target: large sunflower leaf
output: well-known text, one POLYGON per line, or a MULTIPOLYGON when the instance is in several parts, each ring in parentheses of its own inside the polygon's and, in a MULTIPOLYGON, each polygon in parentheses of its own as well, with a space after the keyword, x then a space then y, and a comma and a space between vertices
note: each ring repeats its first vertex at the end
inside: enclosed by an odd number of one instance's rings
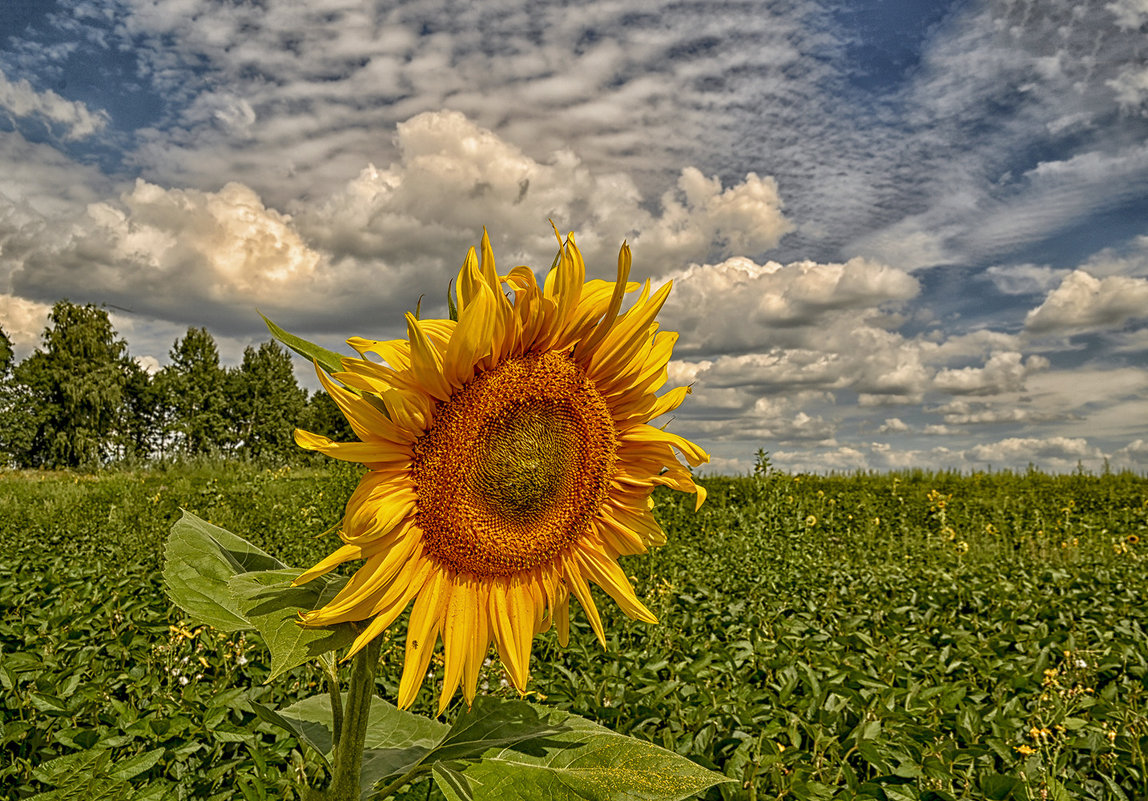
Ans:
POLYGON ((342 370, 342 355, 301 338, 288 332, 277 325, 260 312, 262 318, 273 336, 289 348, 310 361, 316 362, 328 373, 334 373, 342 370))
MULTIPOLYGON (((365 794, 381 778, 402 776, 419 764, 449 732, 449 726, 434 720, 403 711, 381 698, 373 697, 367 727, 361 778, 361 785, 365 794)), ((315 695, 279 710, 266 710, 272 714, 260 716, 290 732, 320 753, 326 761, 330 759, 333 749, 331 708, 329 695, 315 695)))
POLYGON ((581 717, 534 707, 542 718, 561 730, 541 737, 527 739, 506 747, 488 751, 480 760, 469 764, 460 774, 436 770, 432 775, 444 795, 455 801, 525 801, 542 797, 552 801, 679 801, 729 779, 649 742, 617 734, 581 717))
POLYGON ((462 713, 449 728, 433 721, 438 736, 427 746, 425 739, 397 749, 393 743, 385 747, 371 747, 368 734, 368 749, 364 756, 362 782, 364 788, 382 786, 414 770, 412 778, 431 773, 438 765, 453 768, 449 772, 439 770, 440 781, 450 781, 467 762, 477 760, 490 750, 537 740, 563 730, 547 719, 546 712, 521 701, 506 701, 489 697, 479 697, 471 710, 462 713))
POLYGON ((209 624, 223 631, 238 631, 254 628, 229 591, 228 582, 233 576, 252 571, 283 569, 285 565, 247 541, 184 510, 183 515, 173 526, 165 545, 164 585, 169 598, 196 622, 209 624))
POLYGON ((350 624, 316 628, 304 627, 298 624, 299 612, 315 609, 328 603, 346 583, 346 577, 327 575, 318 577, 297 588, 290 584, 303 570, 288 568, 244 573, 230 577, 228 584, 235 607, 261 635, 271 653, 271 673, 266 681, 271 681, 286 671, 351 643, 357 635, 350 624))

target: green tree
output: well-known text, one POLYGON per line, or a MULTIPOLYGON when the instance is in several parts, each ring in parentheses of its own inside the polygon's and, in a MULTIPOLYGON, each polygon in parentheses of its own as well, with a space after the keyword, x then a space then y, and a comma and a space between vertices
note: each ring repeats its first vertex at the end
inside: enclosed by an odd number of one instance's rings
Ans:
POLYGON ((162 443, 162 420, 163 404, 156 381, 148 372, 132 359, 126 367, 126 380, 114 440, 117 457, 123 459, 149 459, 156 456, 162 443))
POLYGON ((14 365, 14 349, 11 340, 4 329, 0 324, 0 377, 7 379, 10 375, 12 369, 14 365))
POLYGON ((306 401, 306 392, 298 386, 293 372, 291 356, 273 340, 254 347, 246 347, 240 368, 229 372, 230 397, 233 414, 232 427, 236 441, 242 453, 254 459, 295 457, 297 449, 293 439, 293 431, 301 419, 306 401))
POLYGON ((137 367, 128 355, 126 342, 118 337, 105 310, 90 304, 81 306, 64 300, 56 303, 49 315, 49 325, 42 334, 42 346, 16 367, 13 379, 22 386, 21 410, 27 417, 27 426, 35 433, 14 459, 23 466, 46 467, 93 467, 116 455, 116 435, 122 424, 121 413, 127 384, 137 367))
POLYGON ((357 438, 343 414, 327 392, 319 390, 310 395, 298 426, 310 432, 326 436, 337 441, 356 441, 357 438))
POLYGON ((13 373, 16 365, 13 344, 1 325, 0 327, 0 464, 8 465, 21 463, 20 455, 27 451, 35 434, 34 428, 30 423, 29 415, 25 411, 28 405, 26 398, 27 389, 15 379, 13 373))
POLYGON ((164 422, 167 429, 174 434, 174 444, 179 451, 188 455, 204 455, 218 453, 226 449, 227 441, 229 406, 226 371, 220 367, 219 353, 214 339, 206 329, 190 327, 183 339, 177 339, 170 352, 171 363, 157 375, 158 394, 157 403, 166 408, 168 418, 164 422))

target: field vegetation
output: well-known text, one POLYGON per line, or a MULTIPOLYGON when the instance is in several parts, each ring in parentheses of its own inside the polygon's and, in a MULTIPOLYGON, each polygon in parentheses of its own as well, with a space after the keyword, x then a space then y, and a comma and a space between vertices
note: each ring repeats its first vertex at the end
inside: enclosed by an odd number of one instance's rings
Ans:
MULTIPOLYGON (((665 746, 737 780, 709 790, 709 799, 828 798, 919 799, 1148 798, 1148 637, 1145 627, 1148 480, 1130 474, 1090 475, 914 473, 819 477, 763 471, 754 477, 706 479, 710 497, 700 512, 671 493, 655 493, 656 511, 670 538, 667 547, 623 563, 660 625, 630 622, 602 595, 609 641, 604 652, 577 612, 567 650, 546 633, 536 645, 528 697, 665 746)), ((255 636, 225 635, 187 620, 165 598, 160 577, 164 540, 181 507, 239 534, 290 564, 308 565, 329 552, 343 505, 358 476, 354 469, 296 466, 271 469, 231 462, 103 473, 8 471, 0 481, 0 798, 49 797, 72 774, 90 775, 115 789, 107 798, 293 798, 292 776, 321 770, 292 738, 256 721, 249 702, 286 703, 314 692, 322 677, 308 666, 268 685, 268 656, 255 636)), ((405 634, 401 623, 386 635, 379 692, 395 697, 405 634)), ((484 694, 511 694, 495 659, 479 680, 484 694)), ((433 715, 434 680, 422 689, 415 711, 433 715)), ((411 795, 423 799, 432 788, 420 784, 411 795)))

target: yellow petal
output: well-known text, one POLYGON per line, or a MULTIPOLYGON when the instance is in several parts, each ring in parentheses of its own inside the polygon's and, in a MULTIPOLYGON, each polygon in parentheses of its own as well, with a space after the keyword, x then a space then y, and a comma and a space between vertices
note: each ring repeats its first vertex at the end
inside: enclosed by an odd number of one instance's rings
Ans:
POLYGON ((464 667, 469 660, 472 650, 471 643, 478 611, 476 607, 476 597, 472 579, 460 576, 455 579, 450 589, 450 595, 446 610, 442 636, 445 656, 443 687, 439 704, 438 714, 443 715, 463 675, 464 667))
POLYGON ((420 322, 409 312, 406 316, 408 328, 408 334, 411 344, 411 369, 429 394, 441 401, 449 400, 451 393, 443 373, 443 359, 438 349, 432 344, 420 322))
POLYGON ((623 611, 632 618, 653 624, 657 623, 657 619, 637 598, 632 586, 622 570, 615 562, 592 546, 588 546, 577 550, 578 559, 588 575, 611 596, 623 611))
POLYGON ((563 574, 567 585, 571 591, 578 599, 596 635, 604 648, 606 644, 603 626, 597 609, 593 601, 588 584, 582 574, 580 566, 576 559, 571 556, 563 560, 563 574))
POLYGON ((619 439, 624 442, 663 442, 671 445, 682 453, 691 466, 697 466, 709 461, 709 455, 695 444, 675 434, 645 424, 641 424, 619 433, 619 439))
POLYGON ((301 429, 295 429, 294 436, 296 443, 302 448, 320 452, 337 459, 362 463, 393 462, 400 464, 409 462, 411 455, 410 446, 383 439, 346 443, 333 441, 327 437, 311 433, 301 429))
POLYGON ((445 570, 438 569, 431 577, 415 601, 410 614, 404 666, 398 694, 398 708, 404 709, 410 706, 423 682, 437 639, 438 632, 442 622, 442 607, 448 596, 446 590, 449 583, 445 570))

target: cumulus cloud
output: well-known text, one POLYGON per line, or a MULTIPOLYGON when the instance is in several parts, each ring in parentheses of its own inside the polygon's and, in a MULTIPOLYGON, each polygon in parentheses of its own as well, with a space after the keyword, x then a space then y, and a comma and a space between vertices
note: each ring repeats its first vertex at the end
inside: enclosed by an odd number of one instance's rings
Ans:
POLYGON ((1059 269, 1055 269, 1045 265, 1021 264, 1017 265, 996 265, 988 267, 984 274, 993 284, 999 292, 1009 295, 1020 295, 1044 293, 1053 288, 1070 271, 1059 269))
POLYGON ((1118 25, 1123 29, 1134 30, 1139 29, 1144 22, 1148 20, 1148 0, 1114 0, 1105 5, 1106 9, 1115 17, 1118 25))
MULTIPOLYGON (((218 325, 229 331, 257 325, 251 306, 322 329, 343 324, 348 314, 402 310, 421 292, 437 300, 485 224, 491 231, 502 264, 548 265, 557 244, 546 218, 576 231, 593 276, 612 277, 620 244, 628 237, 642 274, 664 272, 730 247, 771 248, 788 228, 773 181, 750 173, 743 182, 727 188, 690 167, 683 170, 677 191, 665 194, 659 213, 648 211, 633 182, 623 174, 596 175, 567 150, 542 163, 455 112, 421 114, 397 128, 400 158, 383 170, 370 166, 340 193, 290 215, 269 206, 252 188, 232 181, 217 191, 167 188, 140 179, 116 201, 90 202, 82 215, 50 226, 0 222, 13 244, 2 255, 12 272, 12 287, 24 296, 49 301, 64 295, 121 305, 165 319, 218 325)), ((840 296, 864 292, 856 279, 840 279, 840 296)))
POLYGON ((590 266, 605 275, 612 272, 619 244, 628 237, 638 265, 646 273, 661 273, 717 252, 755 253, 774 247, 791 226, 782 213, 782 204, 774 179, 749 173, 743 182, 728 188, 692 167, 682 169, 676 188, 663 194, 659 213, 651 214, 631 177, 621 173, 595 173, 571 150, 559 150, 541 162, 457 112, 426 112, 396 126, 397 160, 384 169, 368 166, 346 188, 315 208, 299 212, 299 228, 332 256, 381 257, 398 262, 425 259, 428 247, 440 249, 430 255, 457 261, 484 224, 494 239, 496 250, 513 259, 548 263, 555 241, 544 221, 550 217, 564 230, 574 230, 590 266))
MULTIPOLYGON (((857 329, 877 325, 882 304, 898 304, 914 297, 920 289, 916 280, 902 271, 858 257, 845 263, 821 264, 805 260, 784 265, 772 261, 761 265, 740 256, 717 264, 696 265, 670 274, 676 288, 667 304, 665 313, 678 326, 693 332, 682 352, 702 352, 759 349, 769 344, 808 348, 815 341, 823 342, 830 325, 844 336, 852 336, 857 329)), ((870 335, 880 338, 884 332, 875 331, 870 335)))
POLYGON ((993 354, 983 367, 970 367, 942 370, 934 378, 934 385, 944 392, 955 395, 992 395, 1023 390, 1026 376, 1036 370, 1047 369, 1050 364, 1046 358, 1032 355, 1025 360, 1020 352, 1002 352, 993 354))
POLYGON ((14 118, 33 118, 46 122, 53 130, 60 129, 63 140, 74 140, 86 138, 104 129, 109 121, 107 113, 101 110, 93 112, 82 102, 69 101, 50 89, 38 93, 27 79, 11 80, 0 70, 0 109, 14 118))
POLYGON ((1074 270, 1047 296, 1042 304, 1028 313, 1025 320, 1025 329, 1034 334, 1060 334, 1120 328, 1127 320, 1148 316, 1148 279, 1112 275, 1099 280, 1084 270, 1074 270))
POLYGON ((886 418, 884 423, 878 429, 879 433, 902 432, 910 430, 910 427, 900 419, 895 418, 886 418))
POLYGON ((1081 459, 1093 459, 1102 458, 1103 454, 1099 448, 1089 443, 1086 439, 1057 436, 1047 438, 1025 437, 1012 437, 1001 440, 995 443, 976 445, 969 450, 969 454, 974 460, 995 463, 1022 463, 1027 460, 1051 460, 1053 464, 1058 466, 1081 459))
POLYGON ((1137 439, 1113 452, 1112 461, 1116 467, 1129 467, 1142 470, 1148 465, 1148 440, 1142 439, 1137 439))
POLYGON ((962 400, 956 400, 933 410, 942 414, 944 422, 950 425, 965 426, 1003 424, 1019 424, 1051 422, 1061 420, 1074 419, 1075 415, 1065 412, 1044 412, 1025 406, 1015 405, 1011 402, 998 405, 991 405, 987 403, 972 403, 962 400))
POLYGON ((317 269, 324 259, 305 244, 288 217, 265 207, 255 192, 239 184, 228 184, 216 193, 164 188, 140 180, 115 204, 108 202, 93 203, 69 226, 49 230, 38 228, 26 233, 22 257, 12 275, 13 288, 25 296, 51 301, 70 294, 74 299, 110 303, 158 317, 227 326, 226 314, 241 309, 247 313, 256 300, 272 311, 297 307, 301 298, 330 292, 326 277, 317 269))
POLYGON ((17 358, 22 360, 40 341, 41 334, 46 327, 51 306, 47 304, 39 303, 9 294, 0 294, 0 324, 13 343, 17 358))

